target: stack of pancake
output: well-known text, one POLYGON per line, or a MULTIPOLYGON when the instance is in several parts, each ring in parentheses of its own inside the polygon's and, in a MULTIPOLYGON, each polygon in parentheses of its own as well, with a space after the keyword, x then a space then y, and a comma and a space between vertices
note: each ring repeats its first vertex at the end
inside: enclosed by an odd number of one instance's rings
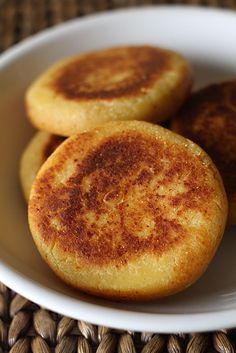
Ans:
POLYGON ((178 292, 192 284, 203 274, 217 250, 225 228, 228 212, 228 203, 219 169, 224 181, 230 205, 230 220, 236 222, 235 205, 235 119, 233 112, 236 106, 233 82, 214 86, 190 95, 193 80, 191 66, 182 56, 172 51, 150 46, 131 46, 100 50, 75 56, 56 64, 36 80, 26 92, 26 108, 30 121, 39 130, 30 142, 22 155, 20 173, 22 188, 28 204, 29 224, 34 241, 41 255, 57 275, 68 284, 87 293, 111 299, 126 300, 138 300, 158 298, 178 292), (169 120, 172 131, 161 126, 169 120), (186 137, 198 143, 203 149, 186 137))

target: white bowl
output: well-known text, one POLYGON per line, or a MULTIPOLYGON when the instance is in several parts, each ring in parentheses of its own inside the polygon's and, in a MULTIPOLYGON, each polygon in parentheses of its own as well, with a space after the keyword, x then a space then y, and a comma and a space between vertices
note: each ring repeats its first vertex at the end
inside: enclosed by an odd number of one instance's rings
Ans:
POLYGON ((228 228, 218 252, 204 276, 194 286, 179 294, 157 302, 121 304, 98 299, 75 292, 57 279, 40 257, 36 250, 27 226, 27 210, 20 190, 18 178, 19 159, 23 149, 33 132, 24 112, 24 92, 31 81, 42 71, 56 60, 85 50, 126 44, 147 43, 167 47, 183 54, 192 62, 195 70, 196 86, 231 78, 236 75, 236 13, 228 11, 188 7, 148 7, 106 13, 72 21, 41 33, 25 41, 4 53, 0 59, 0 107, 1 121, 0 140, 1 144, 0 193, 0 213, 1 217, 0 238, 0 280, 13 289, 31 300, 52 310, 74 318, 112 327, 142 331, 177 332, 203 331, 236 326, 236 276, 234 272, 236 245, 235 227, 228 228))

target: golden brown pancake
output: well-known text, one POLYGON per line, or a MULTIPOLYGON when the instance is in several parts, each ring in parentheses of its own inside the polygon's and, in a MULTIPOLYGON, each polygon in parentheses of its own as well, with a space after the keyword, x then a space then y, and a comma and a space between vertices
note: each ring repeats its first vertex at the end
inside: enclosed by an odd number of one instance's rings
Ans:
POLYGON ((132 47, 120 47, 91 52, 68 58, 54 65, 35 81, 28 90, 26 96, 26 106, 30 120, 38 128, 59 135, 69 136, 77 132, 83 132, 109 121, 126 120, 146 120, 161 123, 177 111, 189 93, 192 83, 192 71, 188 62, 181 56, 171 51, 149 46, 134 46, 132 47))
POLYGON ((61 142, 65 140, 65 138, 60 136, 50 134, 42 131, 38 131, 33 137, 29 143, 26 147, 22 155, 20 163, 20 180, 22 188, 23 193, 26 201, 28 201, 32 184, 35 178, 38 171, 47 158, 48 158, 61 142))
POLYGON ((229 222, 236 224, 236 81, 213 84, 191 95, 184 106, 173 120, 171 124, 171 129, 190 139, 201 146, 210 156, 216 165, 222 176, 229 202, 229 222))
POLYGON ((159 126, 145 122, 131 121, 108 123, 87 133, 74 135, 61 144, 42 166, 33 184, 29 202, 29 224, 35 242, 42 256, 59 277, 69 284, 85 292, 107 298, 123 300, 135 300, 157 298, 178 292, 189 286, 205 271, 219 244, 224 230, 227 214, 227 201, 223 185, 219 173, 206 153, 199 147, 185 138, 159 126))

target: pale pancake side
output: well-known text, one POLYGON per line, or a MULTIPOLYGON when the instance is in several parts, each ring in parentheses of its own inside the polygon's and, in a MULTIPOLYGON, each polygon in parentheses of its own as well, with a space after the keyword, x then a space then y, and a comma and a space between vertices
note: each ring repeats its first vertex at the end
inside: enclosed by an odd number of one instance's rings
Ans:
POLYGON ((38 131, 32 138, 25 148, 21 157, 20 164, 20 181, 23 193, 26 201, 28 201, 32 184, 36 176, 38 171, 42 165, 45 161, 62 141, 66 138, 59 136, 55 135, 42 131, 38 131))

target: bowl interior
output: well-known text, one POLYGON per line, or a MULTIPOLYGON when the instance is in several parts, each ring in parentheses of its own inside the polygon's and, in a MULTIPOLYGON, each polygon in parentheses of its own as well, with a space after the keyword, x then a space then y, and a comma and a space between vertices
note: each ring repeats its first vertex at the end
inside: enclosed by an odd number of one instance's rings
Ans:
MULTIPOLYGON (((75 21, 39 35, 4 54, 0 61, 0 110, 1 118, 0 141, 1 145, 0 192, 0 212, 1 216, 0 239, 0 263, 11 271, 11 279, 5 277, 0 279, 15 289, 14 279, 21 278, 28 282, 45 289, 45 293, 54 292, 55 302, 61 294, 68 303, 72 303, 70 316, 84 319, 78 309, 78 303, 96 304, 103 308, 118 309, 127 312, 175 315, 216 312, 236 309, 236 277, 233 270, 235 261, 236 245, 235 227, 228 227, 221 245, 213 261, 204 275, 197 283, 187 290, 177 295, 157 302, 124 304, 100 300, 75 292, 60 281, 56 277, 41 259, 33 243, 27 224, 27 208, 21 193, 18 175, 20 156, 25 146, 34 132, 27 119, 24 109, 24 94, 27 87, 37 75, 54 62, 64 57, 86 50, 119 45, 148 43, 176 50, 186 56, 193 64, 195 76, 195 88, 216 81, 236 77, 236 48, 235 43, 236 17, 229 13, 178 8, 148 8, 147 9, 120 11, 112 14, 96 16, 87 19, 75 21)), ((25 289, 21 287, 21 293, 27 296, 25 289)), ((34 301, 39 302, 43 301, 35 296, 34 301)), ((133 324, 126 327, 133 328, 133 324)))

